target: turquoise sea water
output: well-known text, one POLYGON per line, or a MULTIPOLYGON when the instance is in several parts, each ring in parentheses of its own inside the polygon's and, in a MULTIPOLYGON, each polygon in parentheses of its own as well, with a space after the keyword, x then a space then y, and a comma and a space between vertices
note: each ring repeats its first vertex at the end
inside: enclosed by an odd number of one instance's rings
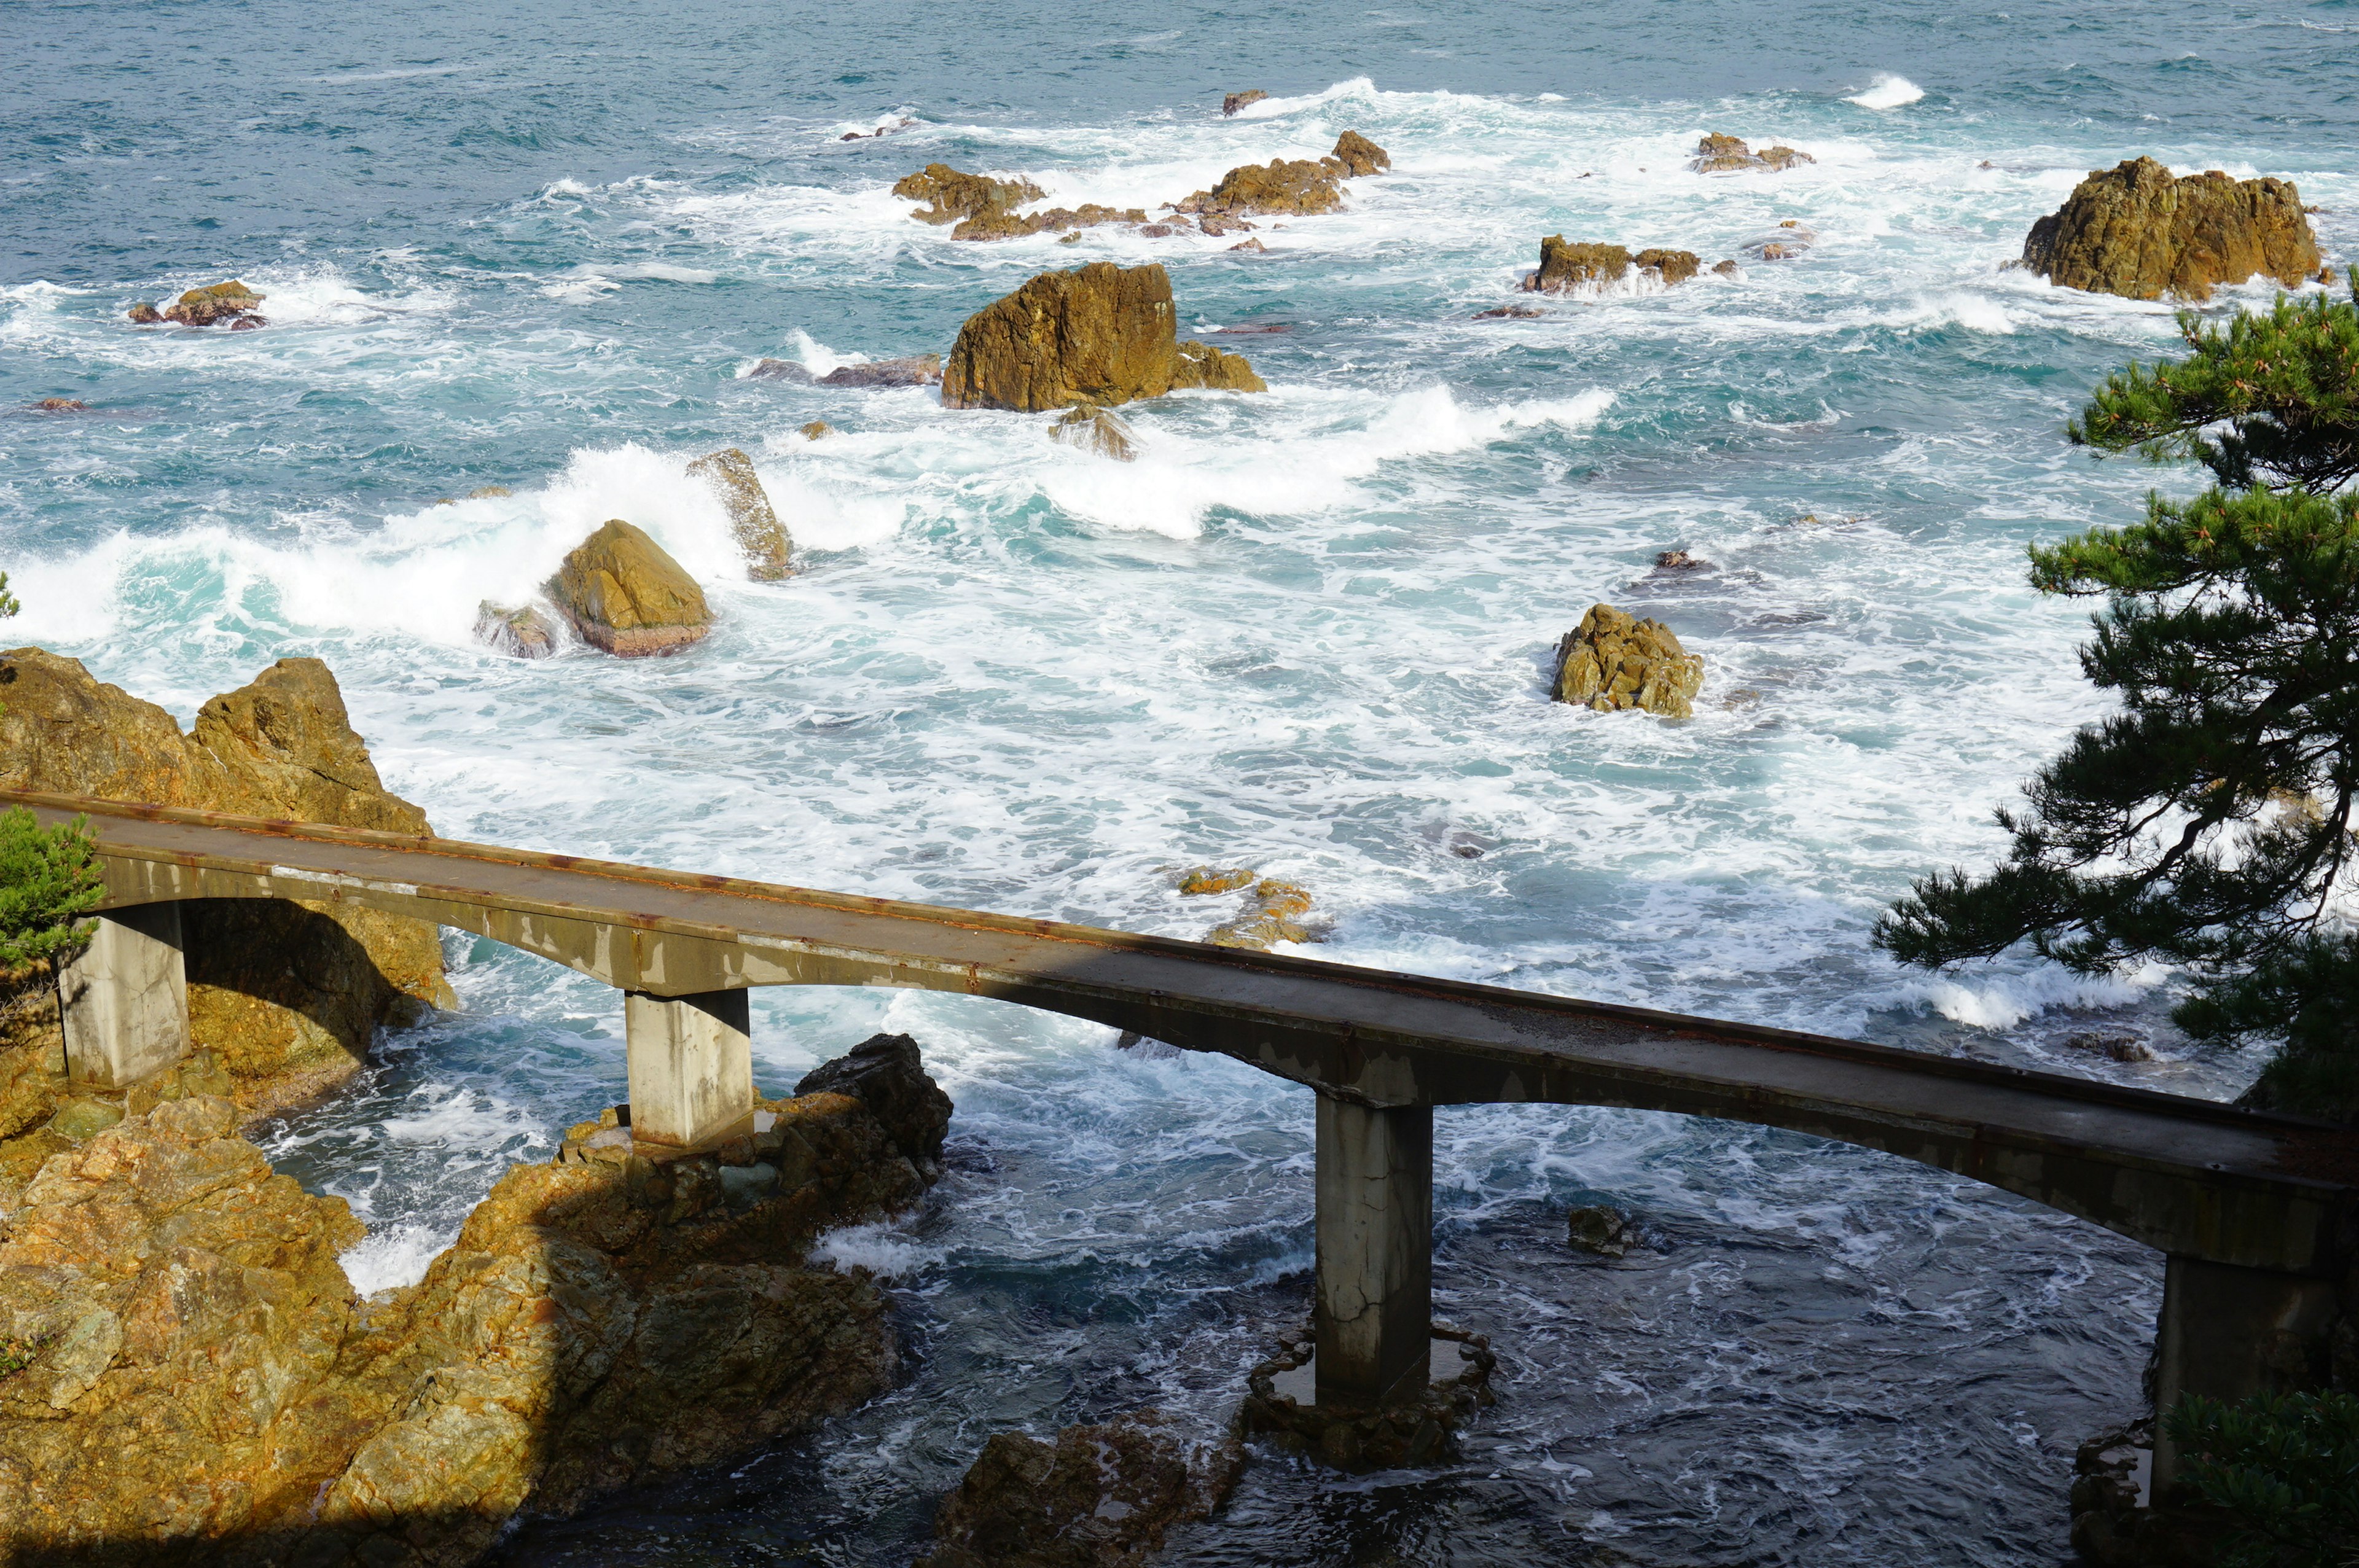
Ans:
MULTIPOLYGON (((2331 256, 2353 259, 2359 5, 1212 7, 764 7, 693 1, 658 14, 573 5, 21 5, 1 117, 0 562, 27 606, 7 638, 52 647, 180 715, 290 653, 328 659, 390 785, 462 837, 1194 936, 1230 911, 1172 891, 1174 867, 1244 862, 1309 886, 1332 926, 1317 956, 1796 1026, 2220 1096, 2250 1071, 2172 1037, 2162 971, 2093 985, 2025 961, 1940 979, 1899 973, 1865 948, 1866 925, 1915 873, 1994 853, 1990 810, 2095 702, 2071 658, 2086 614, 2024 586, 2024 544, 2130 514, 2156 473, 2071 452, 2059 427, 2107 368, 2172 347, 2167 308, 2061 292, 2002 265, 2086 170, 2131 156, 2297 179, 2331 256), (1181 395, 1129 411, 1144 454, 1123 467, 1049 444, 1039 416, 943 411, 924 390, 852 392, 745 379, 760 356, 833 363, 947 349, 964 316, 1040 269, 1100 259, 1167 265, 1184 326, 1252 357, 1268 396, 1181 395), (1062 204, 1172 201, 1239 162, 1318 154, 1350 127, 1393 154, 1340 214, 1264 226, 1265 255, 1113 230, 976 247, 910 221, 889 184, 928 160, 1027 176, 1062 204), (470 640, 478 600, 522 597, 607 515, 645 525, 710 584, 723 624, 671 660, 510 662, 470 640), (1553 642, 1600 599, 1667 620, 1709 665, 1693 721, 1588 714, 1545 700, 1553 642), (1544 319, 1484 322, 1550 233, 1745 259, 1739 278, 1549 305, 1544 319), (680 466, 733 443, 753 453, 807 568, 782 586, 743 582, 719 511, 680 466), (233 275, 269 295, 263 332, 133 329, 124 308, 233 275), (1804 147, 1818 162, 1777 177, 1698 178, 1682 163, 1706 129, 1804 147), (2093 1025, 2145 1032, 2162 1059, 2120 1065, 2062 1043, 2093 1025), (1742 248, 1791 219, 1817 235, 1802 260, 1754 264, 1742 248), (1274 97, 1223 121, 1219 93, 1251 85, 1274 97), (1672 546, 1715 569, 1655 573, 1672 546)), ((1263 1454, 1227 1513, 1174 1543, 1182 1563, 2032 1563, 2061 1561, 2071 1448, 2136 1405, 2159 1275, 2143 1249, 1992 1192, 1878 1156, 1772 1132, 1617 1112, 1498 1108, 1440 1117, 1440 1310, 1499 1346, 1507 1392, 1455 1467, 1344 1486, 1263 1454), (1640 1213, 1658 1245, 1608 1266, 1561 1247, 1563 1205, 1612 1199, 1640 1213)), ((1310 1097, 1223 1061, 1116 1051, 1106 1031, 964 1000, 812 991, 756 996, 757 1066, 772 1088, 883 1026, 915 1033, 959 1104, 953 1174, 909 1223, 836 1238, 831 1255, 893 1271, 912 1353, 904 1387, 802 1442, 510 1541, 511 1563, 902 1563, 984 1436, 1154 1403, 1219 1421, 1269 1332, 1307 1303, 1310 1097)), ((273 1131, 281 1167, 351 1198, 373 1231, 347 1265, 365 1288, 413 1279, 502 1167, 622 1091, 616 999, 512 952, 453 946, 463 1011, 393 1040, 360 1092, 273 1131)))

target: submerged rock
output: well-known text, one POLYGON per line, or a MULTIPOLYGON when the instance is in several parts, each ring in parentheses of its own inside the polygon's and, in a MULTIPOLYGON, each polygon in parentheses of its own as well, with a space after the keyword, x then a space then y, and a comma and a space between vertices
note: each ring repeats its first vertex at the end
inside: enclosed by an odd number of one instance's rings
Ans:
POLYGON ((556 650, 556 628, 538 608, 500 606, 487 600, 481 601, 474 628, 475 638, 497 651, 520 658, 534 659, 550 656, 556 650))
POLYGON ((1566 242, 1560 234, 1542 239, 1539 267, 1526 277, 1521 287, 1527 291, 1563 293, 1614 285, 1626 278, 1634 267, 1666 287, 1692 279, 1701 267, 1694 253, 1653 247, 1633 254, 1622 245, 1566 242))
POLYGON ((1420 1398, 1372 1410, 1361 1405, 1321 1405, 1315 1399, 1315 1335, 1310 1330, 1281 1336, 1277 1353, 1252 1368, 1238 1422, 1246 1433, 1267 1433, 1284 1444, 1343 1470, 1357 1473, 1457 1458, 1456 1433, 1481 1411, 1496 1402, 1490 1383, 1497 1363, 1487 1338, 1435 1323, 1430 1326, 1430 1380, 1420 1398))
POLYGON ((1816 162, 1810 155, 1780 144, 1756 153, 1740 138, 1720 134, 1706 134, 1700 141, 1689 167, 1701 173, 1723 173, 1755 171, 1781 171, 1798 164, 1816 162))
POLYGON ((1549 312, 1538 307, 1520 304, 1509 304, 1493 308, 1475 313, 1473 319, 1522 319, 1545 318, 1549 312))
POLYGON ((2294 183, 2271 178, 2237 181, 2217 169, 2179 178, 2149 157, 2089 174, 2058 211, 2035 222, 2023 247, 2022 263, 2057 286, 2152 300, 2168 293, 2196 300, 2207 298, 2215 285, 2242 283, 2259 273, 2290 288, 2321 271, 2319 248, 2294 183))
POLYGON ((151 301, 135 302, 126 312, 128 319, 136 324, 157 324, 164 321, 165 318, 151 301))
MULTIPOLYGON (((79 662, 28 647, 0 654, 0 789, 66 794, 416 835, 432 833, 424 812, 386 790, 327 666, 315 658, 280 660, 245 687, 205 702, 187 734, 166 710, 94 679, 79 662)), ((337 901, 197 900, 182 905, 191 1040, 232 1074, 240 1103, 260 1111, 316 1092, 357 1069, 379 1025, 411 1021, 427 1006, 453 1007, 436 926, 337 901)), ((61 1037, 48 987, 23 974, 0 977, 0 1141, 28 1132, 49 1117, 65 1088, 61 1037)))
POLYGON ((1025 179, 1000 180, 983 176, 964 174, 945 164, 933 163, 900 180, 891 189, 893 196, 927 204, 912 214, 919 221, 936 225, 951 223, 995 210, 1007 210, 1042 199, 1045 193, 1036 185, 1025 179))
POLYGON ((1180 874, 1177 891, 1183 896, 1197 896, 1224 893, 1244 888, 1255 881, 1257 873, 1249 867, 1220 869, 1206 865, 1192 868, 1180 874))
POLYGON ((189 290, 161 313, 165 319, 199 328, 253 316, 266 297, 252 290, 241 281, 233 279, 210 287, 189 290))
POLYGON ((750 458, 740 449, 730 448, 701 457, 688 464, 688 475, 703 479, 719 497, 730 517, 734 537, 746 559, 749 576, 756 581, 778 581, 791 575, 789 534, 777 516, 750 458))
POLYGON ((1251 391, 1267 390, 1244 359, 1198 343, 1179 344, 1169 276, 1159 264, 1126 268, 1101 262, 1071 271, 1044 273, 972 317, 964 323, 943 373, 943 406, 1036 411, 1089 405, 1114 406, 1188 387, 1251 391))
POLYGON ((912 356, 838 366, 819 380, 819 384, 844 387, 892 387, 939 384, 942 378, 942 358, 935 353, 912 356))
POLYGON ((662 1473, 717 1462, 849 1408, 887 1386, 897 1357, 885 1298, 872 1282, 801 1260, 821 1230, 876 1218, 919 1197, 927 1182, 865 1101, 839 1092, 759 1102, 756 1130, 710 1154, 661 1156, 577 1127, 556 1163, 511 1167, 418 1283, 362 1303, 337 1259, 364 1233, 341 1198, 310 1196, 235 1132, 236 1108, 216 1097, 184 1098, 120 1121, 51 1159, 23 1194, 0 1240, 0 1336, 24 1346, 23 1366, 0 1380, 0 1540, 42 1560, 103 1540, 124 1560, 196 1564, 299 1562, 328 1568, 424 1568, 477 1561, 520 1511, 563 1517, 600 1492, 662 1473))
POLYGON ((88 406, 81 400, 69 397, 53 396, 40 399, 29 406, 34 411, 48 413, 88 412, 88 406))
POLYGON ((2156 1054, 2142 1036, 2125 1030, 2093 1030, 2074 1032, 2065 1036, 2063 1043, 2067 1047, 2100 1054, 2120 1063, 2138 1063, 2155 1060, 2156 1054))
POLYGON ((1691 555, 1688 550, 1674 548, 1658 552, 1654 568, 1660 572, 1708 571, 1713 569, 1713 562, 1691 555))
POLYGON ((1621 1259, 1638 1238, 1626 1213, 1605 1204, 1572 1207, 1568 1215, 1568 1242, 1573 1249, 1603 1257, 1621 1259))
POLYGON ((1050 1444, 1016 1433, 996 1433, 937 1513, 938 1547, 912 1568, 1137 1568, 1158 1549, 1172 1525, 1209 1517, 1225 1499, 1244 1470, 1244 1451, 1235 1438, 1190 1437, 1171 1419, 1152 1409, 1130 1412, 1102 1423, 1067 1427, 1050 1444))
POLYGON ((642 530, 621 519, 611 519, 570 553, 544 589, 585 642, 621 657, 669 654, 704 638, 712 618, 702 590, 693 579, 642 530))
POLYGON ((252 314, 239 317, 231 321, 229 330, 234 332, 259 330, 268 326, 267 319, 252 314))
POLYGON ((1559 643, 1553 693, 1556 700, 1582 705, 1600 711, 1635 708, 1667 717, 1688 718, 1702 678, 1703 660, 1686 653, 1672 632, 1658 620, 1639 620, 1601 602, 1592 607, 1577 628, 1559 643))
POLYGON ((1252 89, 1226 94, 1223 99, 1223 113, 1224 116, 1234 116, 1242 109, 1253 103, 1266 100, 1269 95, 1266 90, 1252 89))
POLYGON ((799 427, 799 432, 808 440, 816 441, 827 436, 837 433, 835 427, 821 420, 814 420, 799 427))
POLYGON ((1082 405, 1072 409, 1052 423, 1049 431, 1053 440, 1120 461, 1136 461, 1136 449, 1131 427, 1117 416, 1105 409, 1082 405))
POLYGON ((807 367, 796 362, 765 357, 748 373, 748 379, 777 380, 798 384, 812 383, 816 378, 807 367))

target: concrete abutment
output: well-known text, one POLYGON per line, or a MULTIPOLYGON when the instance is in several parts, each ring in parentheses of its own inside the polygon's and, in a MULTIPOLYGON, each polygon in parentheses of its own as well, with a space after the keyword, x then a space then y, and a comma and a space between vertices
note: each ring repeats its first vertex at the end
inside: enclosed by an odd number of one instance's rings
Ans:
POLYGON ((1432 1227, 1432 1107, 1370 1108, 1321 1093, 1316 1106, 1316 1286, 1315 1290, 1316 1396, 1319 1402, 1372 1406, 1420 1399, 1429 1381, 1432 1227))
POLYGON ((68 1076, 77 1085, 101 1089, 119 1089, 168 1068, 191 1051, 180 905, 163 903, 113 911, 94 917, 96 928, 89 946, 60 968, 58 981, 68 1076))
POLYGON ((750 1045, 750 992, 738 989, 667 998, 638 991, 625 992, 628 1098, 633 1139, 686 1148, 725 1136, 752 1117, 755 1098, 750 1045))

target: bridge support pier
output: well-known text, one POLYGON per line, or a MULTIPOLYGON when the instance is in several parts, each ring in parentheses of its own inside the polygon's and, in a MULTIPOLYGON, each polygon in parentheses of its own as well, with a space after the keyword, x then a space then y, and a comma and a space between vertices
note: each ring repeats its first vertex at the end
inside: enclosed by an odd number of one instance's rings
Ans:
POLYGON ((625 991, 627 1075, 631 1132, 635 1140, 688 1148, 724 1135, 751 1118, 754 1096, 751 1063, 749 991, 738 989, 668 998, 637 991, 625 991))
POLYGON ((1429 1106, 1373 1108, 1321 1094, 1316 1104, 1316 1210, 1315 1394, 1319 1405, 1412 1402, 1425 1396, 1429 1377, 1431 1259, 1432 1108, 1429 1106))
MULTIPOLYGON (((2234 1401, 2258 1393, 2299 1391, 2323 1386, 2328 1341, 2340 1314, 2335 1280, 2233 1266, 2173 1254, 2167 1259, 2164 1299, 2158 1331, 2155 1385, 2157 1417, 2165 1417, 2186 1393, 2234 1401)), ((2158 1420, 2149 1499, 2164 1497, 2179 1470, 2178 1454, 2158 1420)))
POLYGON ((68 1076, 72 1082, 96 1089, 119 1089, 167 1068, 190 1053, 190 1040, 179 905, 167 902, 123 909, 95 916, 96 931, 89 946, 58 972, 68 1076))

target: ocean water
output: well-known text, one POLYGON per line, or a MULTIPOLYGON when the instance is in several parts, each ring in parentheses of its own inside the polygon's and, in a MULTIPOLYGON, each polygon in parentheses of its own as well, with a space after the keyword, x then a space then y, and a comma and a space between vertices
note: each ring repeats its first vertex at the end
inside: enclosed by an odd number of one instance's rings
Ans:
MULTIPOLYGON (((27 607, 5 639, 53 647, 180 716, 286 654, 328 659, 387 781, 452 836, 1192 936, 1233 912, 1174 892, 1174 868, 1242 862, 1309 887, 1328 929, 1313 956, 1787 1025, 2224 1098, 2252 1067, 2172 1035, 2165 970, 2091 982, 2014 958, 1953 977, 1902 973, 1866 948, 1867 926, 1914 874, 1995 853, 1991 809, 2099 703, 2072 661, 2088 609, 2032 595, 2022 552, 2190 480, 2071 451, 2060 427, 2107 369, 2173 349, 2168 308, 2059 291, 2003 265, 2085 171, 2131 156, 2298 180, 2330 255, 2353 260, 2359 5, 1716 6, 760 6, 691 0, 661 15, 551 5, 28 4, 0 118, 0 561, 27 607), (926 390, 853 391, 746 379, 761 356, 833 364, 948 348, 963 317, 1039 270, 1100 259, 1169 266, 1184 329, 1250 356, 1269 395, 1184 395, 1128 410, 1144 453, 1125 467, 1051 445, 1039 416, 942 410, 926 390), (1173 201, 1240 162, 1319 154, 1353 128, 1393 155, 1338 215, 1264 222, 1265 255, 1113 230, 982 247, 912 222, 888 186, 926 161, 1027 176, 1060 203, 1173 201), (709 585, 721 627, 675 659, 508 661, 470 639, 478 600, 527 596, 581 534, 616 514, 646 526, 709 585), (1552 644, 1596 600, 1665 619, 1709 668, 1692 721, 1589 714, 1546 700, 1552 644), (1546 304, 1542 319, 1484 321, 1552 233, 1739 258, 1738 277, 1546 304), (718 508, 681 465, 723 444, 753 453, 805 568, 784 585, 743 581, 718 508), (132 329, 125 307, 235 275, 269 296, 262 332, 132 329), (1783 175, 1701 178, 1682 163, 1706 129, 1801 146, 1818 161, 1783 175), (2160 1059, 2124 1065, 2064 1044, 2092 1026, 2142 1032, 2160 1059), (1764 265, 1743 251, 1791 219, 1816 235, 1802 259, 1764 265), (1274 96, 1224 121, 1219 93, 1251 85, 1274 96), (1656 572, 1676 546, 1713 569, 1656 572)), ((1879 1155, 1757 1129, 1616 1111, 1490 1107, 1439 1115, 1438 1310, 1497 1346, 1504 1393, 1451 1465, 1345 1482, 1263 1451, 1224 1515, 1174 1538, 1171 1563, 2016 1563, 2062 1562, 2071 1448, 2135 1408, 2160 1284, 2154 1254, 2009 1196, 1879 1155), (1634 1210, 1650 1245, 1610 1264, 1564 1247, 1564 1206, 1603 1200, 1634 1210)), ((1218 1423, 1272 1333, 1308 1309, 1310 1096, 1224 1060, 1116 1048, 1109 1031, 963 998, 812 990, 756 993, 757 1076, 773 1091, 879 1028, 911 1032, 957 1102, 951 1173, 917 1216, 831 1238, 827 1258, 890 1275, 910 1357, 896 1390, 794 1444, 513 1535, 508 1563, 903 1563, 983 1439, 1153 1404, 1218 1423)), ((269 1130, 279 1167, 351 1200, 372 1231, 346 1264, 364 1290, 414 1280, 502 1168, 623 1092, 619 1000, 515 952, 453 940, 460 1011, 391 1038, 353 1093, 269 1130)))

